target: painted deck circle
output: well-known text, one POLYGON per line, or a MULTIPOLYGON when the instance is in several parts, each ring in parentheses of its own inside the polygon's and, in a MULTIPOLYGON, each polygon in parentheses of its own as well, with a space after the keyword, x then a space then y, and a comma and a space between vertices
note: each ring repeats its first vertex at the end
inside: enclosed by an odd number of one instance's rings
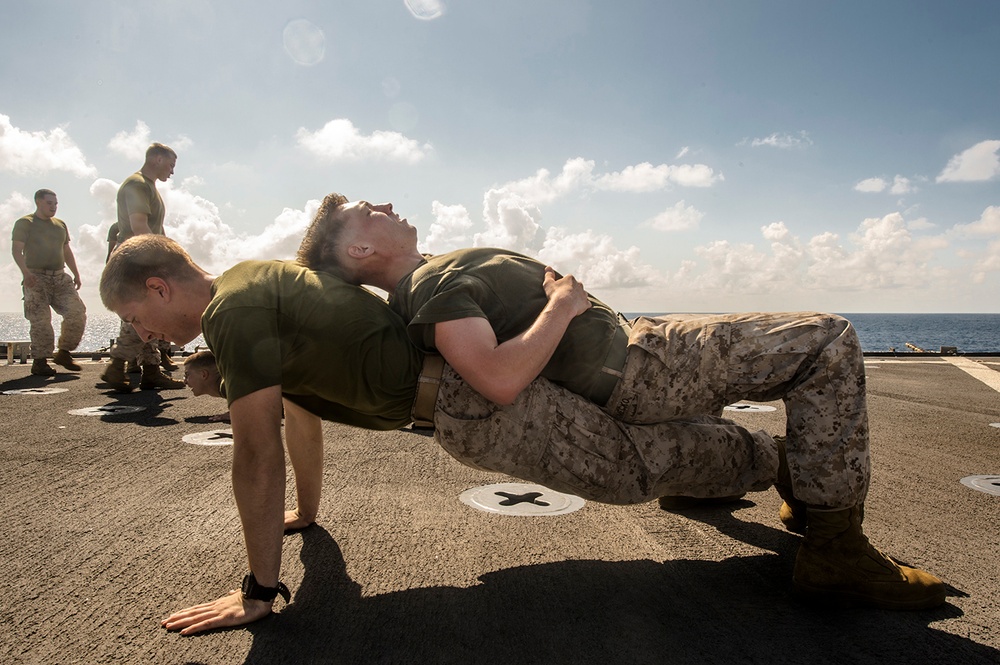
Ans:
POLYGON ((776 411, 776 407, 766 405, 756 404, 738 403, 736 404, 728 405, 724 407, 724 410, 729 411, 752 412, 771 412, 776 411))
POLYGON ((967 487, 982 492, 993 495, 1000 496, 1000 475, 974 475, 962 478, 960 482, 967 487))
POLYGON ((36 388, 15 389, 3 391, 3 394, 12 395, 44 395, 55 394, 64 392, 68 392, 68 388, 46 387, 42 387, 36 388))
POLYGON ((485 512, 522 516, 550 516, 566 514, 580 509, 586 504, 583 498, 561 493, 539 485, 520 483, 500 483, 471 488, 463 492, 459 498, 466 505, 485 512))
POLYGON ((106 405, 102 406, 87 407, 68 411, 69 415, 91 416, 124 415, 122 414, 134 413, 143 411, 146 407, 141 406, 121 405, 106 405))
POLYGON ((183 442, 195 445, 210 446, 220 446, 233 445, 233 434, 231 429, 214 430, 194 433, 186 435, 182 438, 183 442))

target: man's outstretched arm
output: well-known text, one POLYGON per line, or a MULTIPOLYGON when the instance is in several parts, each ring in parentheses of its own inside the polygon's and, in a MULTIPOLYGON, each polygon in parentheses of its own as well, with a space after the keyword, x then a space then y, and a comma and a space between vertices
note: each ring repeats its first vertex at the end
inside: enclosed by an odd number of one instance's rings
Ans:
MULTIPOLYGON (((236 399, 230 407, 234 438, 233 461, 233 489, 242 524, 250 568, 260 586, 277 587, 281 560, 285 474, 284 452, 281 436, 281 416, 282 400, 279 386, 273 386, 236 399)), ((188 635, 210 629, 239 625, 251 622, 269 615, 273 602, 245 599, 237 589, 214 601, 202 604, 174 613, 162 622, 163 627, 188 635)))
POLYGON ((320 418, 289 400, 284 400, 285 426, 285 442, 294 473, 297 505, 295 511, 285 511, 284 524, 285 531, 304 528, 314 522, 318 513, 322 490, 324 449, 323 444, 322 422, 320 418))
POLYGON ((484 397, 499 404, 511 404, 530 382, 539 376, 561 340, 571 320, 589 309, 591 305, 583 285, 570 275, 557 279, 552 268, 546 268, 543 286, 549 301, 530 327, 518 336, 499 344, 490 323, 486 319, 473 317, 438 323, 434 327, 435 345, 438 351, 463 379, 484 397))

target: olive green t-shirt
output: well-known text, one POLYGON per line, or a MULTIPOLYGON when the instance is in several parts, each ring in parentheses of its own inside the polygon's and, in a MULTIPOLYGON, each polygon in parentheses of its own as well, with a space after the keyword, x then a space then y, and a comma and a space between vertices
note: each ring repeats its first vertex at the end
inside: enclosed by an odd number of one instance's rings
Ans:
POLYGON ((153 234, 164 235, 163 225, 165 216, 165 208, 161 197, 156 187, 155 181, 146 177, 140 171, 128 176, 121 185, 117 193, 118 244, 120 244, 134 235, 129 215, 139 213, 147 215, 149 228, 153 234))
POLYGON ((228 402, 273 385, 281 385, 282 395, 321 418, 370 429, 395 429, 409 423, 423 355, 408 341, 402 320, 377 295, 327 274, 311 271, 291 261, 245 261, 224 272, 213 283, 211 301, 201 320, 204 338, 215 355, 228 402))
MULTIPOLYGON (((407 321, 410 339, 424 352, 436 351, 433 324, 469 317, 486 318, 490 323, 500 344, 527 330, 548 303, 543 284, 545 264, 513 251, 493 248, 475 248, 459 250, 431 257, 400 281, 389 299, 389 305, 407 321)), ((541 375, 546 378, 602 405, 609 397, 599 375, 614 344, 622 346, 616 351, 623 357, 626 338, 619 334, 618 314, 597 298, 590 295, 591 309, 574 318, 541 375)))
POLYGON ((65 223, 58 218, 42 219, 33 214, 24 216, 15 221, 12 231, 12 241, 24 243, 25 263, 28 269, 60 271, 65 267, 64 247, 70 240, 68 229, 65 223))

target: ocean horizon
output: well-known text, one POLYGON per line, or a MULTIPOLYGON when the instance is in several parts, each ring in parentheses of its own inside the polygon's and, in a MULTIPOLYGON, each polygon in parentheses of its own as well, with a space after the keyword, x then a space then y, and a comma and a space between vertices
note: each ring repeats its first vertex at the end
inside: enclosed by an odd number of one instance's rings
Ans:
MULTIPOLYGON (((1000 314, 945 313, 840 313, 855 325, 864 352, 910 351, 907 343, 927 351, 938 352, 943 347, 956 347, 959 353, 1000 353, 1000 314)), ((118 334, 120 320, 114 314, 103 312, 88 312, 87 330, 77 352, 99 352, 107 349, 118 334)), ((0 313, 0 341, 29 339, 28 323, 21 313, 0 313)), ((193 351, 198 346, 206 346, 201 336, 182 348, 186 351, 193 351)), ((622 312, 629 319, 642 315, 655 316, 664 312, 622 312)), ((53 322, 57 337, 60 317, 53 315, 53 322)))

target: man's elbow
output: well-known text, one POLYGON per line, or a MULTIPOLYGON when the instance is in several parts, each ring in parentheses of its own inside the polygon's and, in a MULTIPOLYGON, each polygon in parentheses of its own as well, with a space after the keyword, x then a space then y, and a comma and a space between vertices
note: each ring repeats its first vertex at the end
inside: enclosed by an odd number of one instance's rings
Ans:
POLYGON ((525 387, 518 385, 500 385, 494 383, 479 391, 485 398, 501 406, 511 406, 523 390, 525 387))

